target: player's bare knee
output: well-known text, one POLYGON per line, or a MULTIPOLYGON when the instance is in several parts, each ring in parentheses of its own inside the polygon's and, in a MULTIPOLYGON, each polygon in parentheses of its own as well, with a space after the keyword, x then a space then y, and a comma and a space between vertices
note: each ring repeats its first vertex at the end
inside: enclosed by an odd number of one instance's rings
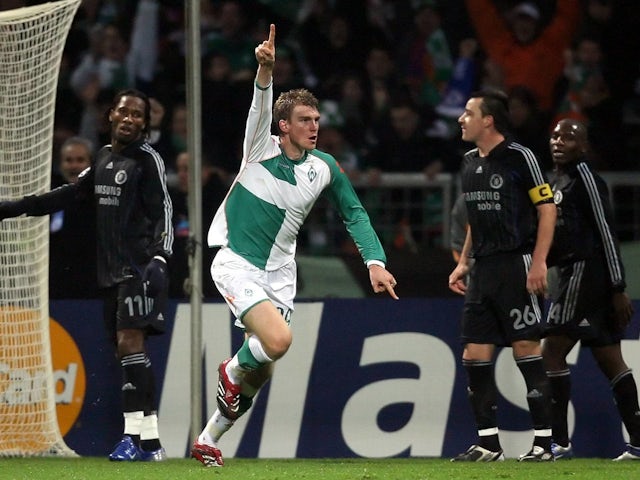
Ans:
POLYGON ((539 341, 535 340, 519 340, 512 343, 513 356, 516 360, 523 357, 532 356, 537 356, 541 355, 541 345, 539 341))
POLYGON ((264 345, 265 351, 272 360, 276 360, 280 358, 285 355, 289 348, 292 342, 292 336, 289 329, 277 337, 270 340, 268 344, 264 345))
POLYGON ((134 329, 125 329, 117 331, 117 352, 119 357, 130 354, 144 351, 144 335, 142 331, 134 329))

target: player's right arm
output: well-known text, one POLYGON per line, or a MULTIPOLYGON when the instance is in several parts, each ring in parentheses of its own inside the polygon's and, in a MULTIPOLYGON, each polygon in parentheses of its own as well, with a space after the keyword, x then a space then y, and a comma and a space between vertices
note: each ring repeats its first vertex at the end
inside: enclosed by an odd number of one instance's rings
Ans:
POLYGON ((42 216, 64 209, 75 198, 77 188, 75 184, 65 184, 55 189, 40 195, 28 195, 19 200, 0 202, 0 219, 17 217, 25 213, 28 216, 42 216))
POLYGON ((85 193, 92 183, 92 169, 88 168, 78 176, 77 183, 63 185, 43 194, 37 195, 28 195, 19 200, 0 202, 0 220, 7 218, 17 217, 24 214, 28 216, 43 216, 64 209, 76 199, 81 194, 85 193))

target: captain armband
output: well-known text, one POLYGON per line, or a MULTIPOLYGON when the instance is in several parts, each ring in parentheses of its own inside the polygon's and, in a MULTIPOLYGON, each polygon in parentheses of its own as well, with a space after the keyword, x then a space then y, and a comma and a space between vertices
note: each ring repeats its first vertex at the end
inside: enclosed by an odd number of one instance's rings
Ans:
POLYGON ((548 183, 544 183, 544 184, 536 186, 528 191, 528 194, 531 200, 534 205, 544 201, 553 199, 553 193, 552 189, 548 183))

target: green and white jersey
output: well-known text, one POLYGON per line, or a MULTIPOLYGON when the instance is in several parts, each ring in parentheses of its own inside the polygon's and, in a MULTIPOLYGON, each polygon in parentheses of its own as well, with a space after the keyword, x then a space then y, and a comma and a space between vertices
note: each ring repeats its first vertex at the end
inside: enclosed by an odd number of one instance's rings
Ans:
POLYGON ((386 257, 379 239, 372 226, 368 215, 357 196, 348 178, 331 155, 315 150, 306 152, 302 159, 295 161, 288 158, 281 149, 279 137, 271 135, 273 91, 271 86, 261 90, 256 84, 246 126, 242 160, 239 172, 213 220, 208 233, 208 245, 227 247, 260 269, 271 271, 279 268, 294 260, 298 233, 311 209, 323 191, 327 189, 330 200, 340 214, 365 263, 386 263, 386 257))

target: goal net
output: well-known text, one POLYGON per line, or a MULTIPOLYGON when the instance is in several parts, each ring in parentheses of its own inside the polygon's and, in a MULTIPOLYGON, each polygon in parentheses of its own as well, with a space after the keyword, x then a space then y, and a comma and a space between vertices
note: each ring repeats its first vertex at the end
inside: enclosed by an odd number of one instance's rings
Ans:
MULTIPOLYGON (((0 456, 77 455, 64 443, 57 421, 49 330, 48 277, 49 254, 48 247, 49 217, 21 217, 0 222, 0 456)), ((42 193, 50 189, 52 138, 58 75, 63 49, 73 18, 81 0, 64 0, 39 5, 0 12, 0 200, 15 200, 29 194, 42 193)))

